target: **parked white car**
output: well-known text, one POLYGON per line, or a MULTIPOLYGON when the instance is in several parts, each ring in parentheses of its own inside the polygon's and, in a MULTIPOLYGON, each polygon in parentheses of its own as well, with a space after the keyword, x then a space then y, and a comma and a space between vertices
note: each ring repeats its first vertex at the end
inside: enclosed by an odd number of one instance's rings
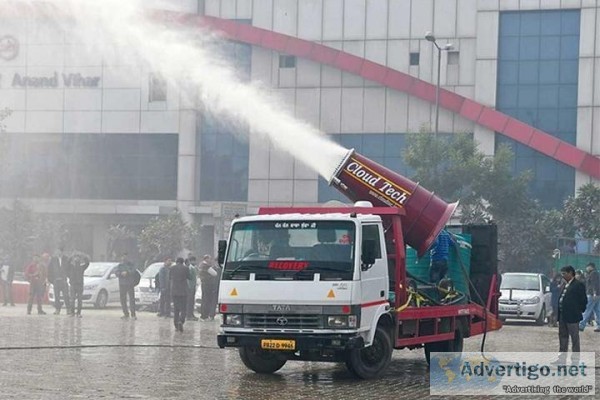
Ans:
MULTIPOLYGON (((83 304, 91 304, 97 308, 104 308, 109 304, 114 303, 119 304, 120 300, 118 279, 115 274, 114 269, 118 266, 118 262, 91 262, 84 274, 84 289, 82 297, 83 304)), ((54 302, 54 293, 52 285, 50 284, 48 296, 51 304, 54 302)))
POLYGON ((155 277, 163 263, 164 262, 158 262, 149 265, 144 271, 141 276, 140 283, 134 288, 136 307, 143 309, 149 309, 153 311, 156 311, 159 299, 159 293, 155 285, 155 277))
POLYGON ((545 275, 534 273, 504 273, 502 276, 500 290, 502 294, 499 300, 499 315, 501 319, 516 319, 533 320, 539 325, 543 325, 547 317, 552 311, 551 304, 550 281, 545 275))
MULTIPOLYGON (((155 285, 155 277, 163 263, 161 261, 156 263, 150 264, 142 274, 139 285, 134 289, 136 305, 139 309, 148 309, 152 311, 157 311, 160 294, 155 285)), ((195 295, 195 308, 199 311, 201 306, 202 298, 202 293, 200 281, 198 278, 197 289, 195 295)))

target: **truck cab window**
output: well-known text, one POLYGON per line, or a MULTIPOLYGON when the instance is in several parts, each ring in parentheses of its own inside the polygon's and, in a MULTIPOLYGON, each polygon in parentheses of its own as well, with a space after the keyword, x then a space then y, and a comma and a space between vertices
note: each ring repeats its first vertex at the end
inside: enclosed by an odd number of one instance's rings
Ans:
POLYGON ((362 237, 363 241, 366 240, 372 240, 376 243, 375 250, 375 258, 380 259, 382 254, 381 249, 380 233, 378 225, 364 225, 362 228, 362 237))

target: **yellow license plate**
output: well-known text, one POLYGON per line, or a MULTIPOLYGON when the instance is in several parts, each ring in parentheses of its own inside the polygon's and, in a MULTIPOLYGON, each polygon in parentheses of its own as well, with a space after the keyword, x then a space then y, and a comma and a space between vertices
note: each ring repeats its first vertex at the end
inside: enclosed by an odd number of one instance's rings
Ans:
POLYGON ((295 350, 295 340, 280 340, 263 339, 261 342, 261 348, 271 350, 295 350))

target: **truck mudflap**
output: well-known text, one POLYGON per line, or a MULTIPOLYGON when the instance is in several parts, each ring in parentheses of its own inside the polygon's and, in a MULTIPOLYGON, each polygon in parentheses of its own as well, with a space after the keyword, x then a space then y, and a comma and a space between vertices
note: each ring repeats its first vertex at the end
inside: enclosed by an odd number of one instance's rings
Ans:
POLYGON ((267 335, 248 333, 239 333, 224 333, 217 335, 217 340, 219 348, 232 347, 255 347, 270 350, 296 351, 309 350, 329 349, 334 350, 345 350, 358 349, 364 347, 364 340, 358 333, 354 334, 320 335, 316 334, 310 335, 291 335, 287 334, 275 335, 271 334, 267 335))

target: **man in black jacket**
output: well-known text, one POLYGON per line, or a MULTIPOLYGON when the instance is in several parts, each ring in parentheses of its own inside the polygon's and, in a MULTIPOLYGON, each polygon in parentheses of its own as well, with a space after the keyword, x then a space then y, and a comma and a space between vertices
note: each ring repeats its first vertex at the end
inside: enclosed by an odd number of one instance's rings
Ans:
POLYGON ((76 310, 77 317, 81 318, 82 299, 84 287, 84 272, 88 267, 90 263, 89 259, 86 256, 82 257, 75 257, 71 263, 71 267, 69 273, 70 295, 71 299, 70 310, 70 315, 75 316, 75 306, 77 301, 77 312, 76 310))
POLYGON ((70 262, 69 257, 64 254, 64 249, 61 247, 58 251, 55 256, 51 258, 48 269, 48 280, 53 285, 54 297, 55 315, 59 315, 62 307, 61 296, 68 313, 69 313, 70 304, 67 279, 70 268, 70 262))
POLYGON ((189 267, 184 264, 184 259, 180 257, 176 261, 175 265, 170 269, 170 292, 174 307, 174 323, 176 330, 183 333, 183 325, 185 321, 186 315, 187 295, 189 290, 188 279, 190 279, 191 275, 189 267))
POLYGON ((586 267, 587 274, 586 279, 587 306, 583 314, 583 318, 579 324, 580 331, 584 330, 592 315, 595 315, 596 327, 595 332, 600 332, 600 273, 597 271, 594 263, 590 262, 586 267))
POLYGON ((136 271, 135 267, 132 262, 128 260, 128 254, 123 254, 119 265, 115 268, 115 272, 119 280, 119 286, 120 298, 123 314, 122 319, 129 319, 131 314, 131 318, 135 320, 136 319, 136 312, 134 288, 136 284, 134 275, 136 271), (127 297, 129 297, 129 309, 127 303, 127 297))
POLYGON ((559 360, 564 361, 568 350, 568 346, 569 336, 571 339, 573 353, 580 353, 579 323, 582 318, 582 314, 586 307, 587 300, 585 287, 582 283, 575 279, 575 271, 573 267, 569 265, 562 268, 561 273, 566 282, 560 294, 558 315, 559 325, 559 360))

